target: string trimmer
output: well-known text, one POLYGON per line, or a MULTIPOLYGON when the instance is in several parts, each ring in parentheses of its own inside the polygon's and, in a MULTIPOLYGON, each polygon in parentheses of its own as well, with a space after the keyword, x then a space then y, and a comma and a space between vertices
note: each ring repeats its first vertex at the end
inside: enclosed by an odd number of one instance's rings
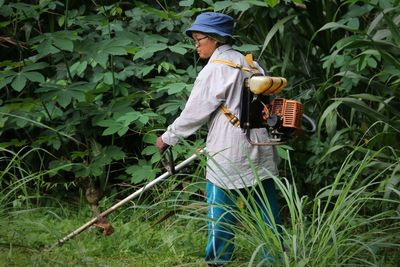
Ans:
POLYGON ((70 233, 63 238, 59 240, 49 248, 51 249, 58 246, 62 246, 65 242, 71 239, 87 229, 91 226, 103 220, 111 213, 130 201, 135 198, 139 196, 150 188, 174 174, 176 172, 182 169, 197 158, 204 153, 205 149, 198 149, 197 152, 174 167, 172 160, 172 155, 169 150, 167 154, 169 158, 168 165, 166 167, 167 171, 150 182, 124 199, 115 204, 108 209, 102 212, 97 216, 70 233))

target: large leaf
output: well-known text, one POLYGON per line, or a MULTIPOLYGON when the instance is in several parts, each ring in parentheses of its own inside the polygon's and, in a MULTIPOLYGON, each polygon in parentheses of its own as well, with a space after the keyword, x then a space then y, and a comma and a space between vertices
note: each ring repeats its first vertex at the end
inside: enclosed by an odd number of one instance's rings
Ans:
POLYGON ((326 24, 317 31, 318 32, 326 30, 330 30, 343 29, 350 31, 357 31, 358 29, 358 27, 354 26, 350 26, 346 25, 343 21, 342 23, 336 22, 330 22, 326 24))
POLYGON ((246 52, 251 52, 260 50, 260 46, 258 45, 248 44, 244 44, 240 46, 234 46, 235 49, 241 52, 248 53, 246 52))
MULTIPOLYGON (((275 35, 278 31, 280 29, 284 26, 284 24, 295 17, 295 15, 291 15, 282 19, 275 23, 275 24, 270 30, 265 38, 258 60, 258 61, 271 40, 275 35)), ((265 1, 269 4, 268 2, 272 2, 270 1, 265 1)))
POLYGON ((185 45, 179 44, 175 44, 177 45, 167 47, 173 52, 176 53, 183 55, 187 53, 187 49, 185 45))
POLYGON ((94 85, 90 83, 84 82, 78 82, 70 84, 62 81, 57 83, 46 83, 42 84, 41 88, 36 90, 37 93, 44 93, 43 96, 48 100, 54 100, 58 102, 64 108, 68 106, 74 100, 81 102, 85 101, 86 98, 85 93, 89 90, 93 89, 94 85))
POLYGON ((37 72, 26 72, 22 74, 29 80, 33 82, 36 82, 43 83, 45 79, 43 75, 41 73, 37 72))
POLYGON ((277 5, 278 3, 279 5, 280 0, 265 0, 265 4, 266 2, 269 6, 273 7, 277 5))
POLYGON ((181 109, 182 111, 186 102, 182 100, 170 100, 158 106, 158 110, 162 112, 162 114, 167 114, 176 115, 181 109))
POLYGON ((113 160, 121 160, 125 158, 125 154, 120 147, 114 146, 108 146, 104 148, 104 150, 103 154, 112 159, 113 160))
POLYGON ((381 89, 383 90, 388 87, 384 84, 380 82, 375 80, 371 80, 370 78, 363 76, 356 72, 350 71, 345 71, 335 74, 335 76, 341 77, 346 79, 350 79, 353 81, 360 81, 367 85, 372 87, 376 89, 381 89))
POLYGON ((98 127, 99 126, 105 127, 107 128, 103 131, 102 135, 105 136, 114 134, 120 131, 123 131, 125 127, 124 127, 122 122, 120 122, 110 119, 106 119, 108 120, 105 120, 97 122, 98 127))
POLYGON ((136 53, 133 59, 133 60, 142 59, 147 59, 153 56, 155 52, 163 51, 164 50, 168 48, 167 44, 161 43, 155 43, 157 44, 153 44, 147 47, 143 47, 141 50, 136 53))
POLYGON ((179 1, 179 6, 189 7, 193 5, 194 0, 183 0, 179 1))
POLYGON ((175 94, 180 93, 184 90, 189 88, 190 86, 189 87, 186 83, 182 83, 181 82, 177 83, 171 83, 163 87, 158 89, 157 91, 161 92, 163 91, 167 91, 169 95, 171 95, 175 94))
POLYGON ((118 122, 122 122, 124 126, 128 126, 133 122, 137 120, 141 117, 142 114, 140 112, 134 111, 125 114, 118 118, 117 119, 118 122))
POLYGON ((148 162, 144 160, 140 160, 138 164, 139 165, 135 165, 128 167, 125 172, 131 175, 131 183, 136 184, 140 183, 144 181, 149 181, 155 178, 157 173, 160 171, 158 168, 153 168, 151 163, 148 162))
POLYGON ((335 101, 327 107, 324 111, 319 120, 317 129, 318 138, 320 138, 320 134, 321 128, 323 123, 332 112, 335 112, 336 108, 343 102, 340 101, 335 101))
POLYGON ((49 64, 45 62, 38 62, 40 63, 35 63, 27 65, 23 67, 22 71, 25 72, 36 70, 40 70, 45 68, 49 66, 49 64))
POLYGON ((4 87, 13 81, 14 77, 15 76, 7 76, 4 78, 0 78, 0 89, 4 87))
POLYGON ((33 38, 30 42, 37 45, 37 49, 40 55, 44 56, 50 54, 58 53, 61 50, 65 51, 72 52, 74 48, 74 41, 79 39, 78 33, 74 31, 57 31, 59 32, 47 33, 43 34, 33 38))
MULTIPOLYGON (((45 78, 41 73, 33 70, 39 70, 44 68, 48 66, 48 64, 43 62, 35 63, 24 66, 18 73, 12 70, 7 70, 0 74, 0 89, 10 83, 13 89, 19 92, 26 86, 27 80, 33 82, 37 82, 41 83, 44 82, 45 78)), ((14 68, 18 66, 13 65, 14 68)))
POLYGON ((230 1, 217 1, 214 5, 214 10, 217 12, 225 9, 232 5, 232 2, 230 1))
POLYGON ((90 171, 90 174, 94 176, 98 176, 102 175, 105 171, 105 167, 110 164, 115 160, 116 161, 121 160, 125 158, 125 154, 120 147, 115 146, 111 145, 111 146, 102 147, 97 151, 95 156, 92 159, 88 167, 90 171))
POLYGON ((92 44, 93 47, 88 51, 88 55, 92 57, 94 62, 90 63, 95 67, 96 63, 100 64, 103 68, 107 68, 107 63, 110 55, 128 55, 127 49, 128 49, 127 45, 133 41, 123 37, 114 37, 116 38, 103 40, 99 42, 92 44))
POLYGON ((132 108, 126 109, 125 107, 124 112, 115 112, 112 118, 101 120, 94 121, 96 125, 108 128, 103 131, 103 135, 111 135, 116 133, 120 136, 123 136, 129 129, 130 125, 135 124, 141 127, 148 123, 153 119, 159 119, 159 115, 153 112, 146 112, 144 111, 140 112, 136 111, 132 111, 131 112, 132 108))
POLYGON ((399 23, 395 24, 394 20, 393 16, 389 16, 388 13, 395 10, 396 12, 397 10, 397 19, 398 17, 398 13, 399 9, 398 7, 396 8, 389 8, 384 10, 384 19, 387 24, 394 42, 397 46, 400 46, 400 36, 399 23))
POLYGON ((88 64, 88 62, 86 61, 80 62, 82 61, 78 61, 71 65, 69 70, 71 74, 72 78, 73 77, 76 75, 81 76, 87 68, 88 64))
POLYGON ((125 38, 117 38, 117 37, 110 40, 104 40, 101 44, 101 48, 99 52, 103 52, 112 55, 127 55, 126 46, 131 43, 133 41, 125 38))
POLYGON ((19 92, 25 87, 27 79, 26 78, 22 73, 18 73, 14 78, 14 79, 11 85, 13 89, 19 92))
POLYGON ((342 98, 336 98, 332 99, 335 100, 345 104, 353 108, 357 111, 364 113, 366 116, 370 117, 379 121, 388 122, 390 122, 390 118, 388 118, 383 115, 370 107, 364 102, 362 100, 349 97, 346 97, 342 98))

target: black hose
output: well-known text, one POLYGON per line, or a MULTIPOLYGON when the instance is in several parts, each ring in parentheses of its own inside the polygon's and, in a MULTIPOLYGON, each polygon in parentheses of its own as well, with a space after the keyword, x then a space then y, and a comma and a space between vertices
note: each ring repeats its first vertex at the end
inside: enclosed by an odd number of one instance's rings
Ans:
POLYGON ((311 129, 306 129, 308 128, 303 127, 305 132, 310 133, 314 133, 316 130, 316 125, 314 120, 305 114, 303 114, 303 118, 302 116, 303 121, 307 121, 307 123, 311 125, 311 129))

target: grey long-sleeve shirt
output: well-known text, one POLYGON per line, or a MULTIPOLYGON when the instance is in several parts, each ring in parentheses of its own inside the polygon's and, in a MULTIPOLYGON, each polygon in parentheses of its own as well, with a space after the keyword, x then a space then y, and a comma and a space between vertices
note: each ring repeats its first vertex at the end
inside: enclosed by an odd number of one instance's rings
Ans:
MULTIPOLYGON (((257 180, 253 173, 257 172, 260 179, 267 178, 270 173, 277 174, 276 155, 274 147, 270 146, 253 146, 248 142, 242 129, 232 125, 222 112, 217 109, 223 103, 234 115, 240 119, 240 109, 241 93, 244 79, 250 74, 239 69, 215 62, 209 62, 199 73, 191 93, 184 109, 178 118, 170 125, 162 136, 163 141, 170 145, 175 145, 180 139, 190 136, 204 124, 208 122, 208 133, 206 143, 208 155, 206 179, 219 187, 229 189, 241 188, 254 185, 257 180)), ((222 45, 215 50, 210 59, 222 59, 231 61, 249 68, 242 54, 234 50, 228 45, 222 45)), ((256 142, 265 142, 270 139, 266 129, 251 129, 251 139, 256 142)))

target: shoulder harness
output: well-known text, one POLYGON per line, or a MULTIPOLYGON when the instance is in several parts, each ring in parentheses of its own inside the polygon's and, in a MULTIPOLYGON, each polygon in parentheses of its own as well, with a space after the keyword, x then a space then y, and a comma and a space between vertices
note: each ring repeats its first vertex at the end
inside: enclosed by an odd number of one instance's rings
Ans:
MULTIPOLYGON (((240 69, 240 70, 254 74, 259 74, 260 72, 259 70, 254 63, 252 54, 247 54, 246 56, 245 54, 245 59, 250 68, 245 67, 241 65, 231 61, 222 59, 213 59, 209 61, 212 62, 224 64, 231 67, 240 69)), ((240 120, 232 113, 229 110, 223 103, 219 107, 219 111, 223 113, 227 118, 232 125, 236 127, 240 127, 240 120)))

